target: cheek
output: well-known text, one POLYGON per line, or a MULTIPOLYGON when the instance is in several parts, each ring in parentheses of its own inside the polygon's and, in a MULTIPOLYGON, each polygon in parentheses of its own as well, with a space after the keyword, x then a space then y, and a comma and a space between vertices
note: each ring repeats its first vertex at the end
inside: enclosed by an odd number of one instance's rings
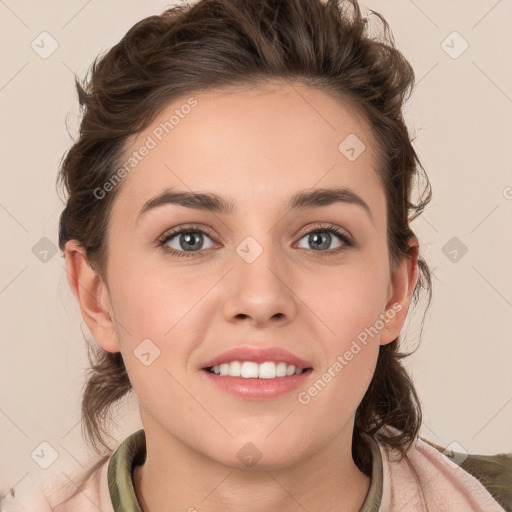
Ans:
POLYGON ((307 408, 309 404, 315 411, 312 417, 317 417, 326 410, 339 419, 333 422, 331 428, 335 429, 349 419, 353 417, 367 390, 374 373, 379 347, 373 346, 361 347, 361 351, 356 354, 349 360, 343 355, 334 363, 329 365, 319 377, 300 397, 300 401, 307 408))
POLYGON ((359 266, 342 266, 337 270, 330 269, 326 272, 316 273, 303 281, 299 295, 316 316, 324 325, 326 329, 326 339, 329 339, 329 330, 334 345, 338 345, 341 350, 347 341, 357 336, 361 331, 374 325, 380 314, 384 311, 389 280, 385 270, 375 267, 361 265, 359 266))
MULTIPOLYGON (((339 323, 339 333, 330 343, 326 344, 327 358, 323 364, 317 370, 315 379, 307 389, 302 389, 297 401, 308 409, 313 417, 317 417, 327 411, 338 417, 338 424, 345 421, 354 414, 368 388, 374 373, 379 351, 379 338, 375 331, 362 326, 371 323, 361 316, 354 318, 347 317, 345 324, 339 323)), ((337 428, 335 421, 332 428, 337 428)))
POLYGON ((112 302, 116 318, 124 328, 121 333, 126 341, 127 332, 133 343, 145 338, 157 340, 167 343, 167 339, 172 339, 173 334, 183 329, 183 325, 190 325, 191 320, 200 308, 199 304, 212 286, 213 280, 204 275, 194 275, 189 269, 180 272, 177 268, 171 274, 168 269, 160 269, 143 264, 139 264, 119 272, 114 272, 112 276, 112 289, 113 293, 112 302))

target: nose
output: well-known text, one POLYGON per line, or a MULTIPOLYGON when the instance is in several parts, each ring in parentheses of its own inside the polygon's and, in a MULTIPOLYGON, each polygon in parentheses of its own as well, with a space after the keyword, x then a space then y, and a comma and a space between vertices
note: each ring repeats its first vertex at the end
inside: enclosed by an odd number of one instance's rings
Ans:
POLYGON ((297 297, 293 290, 293 274, 276 252, 270 249, 265 249, 254 261, 246 260, 235 253, 233 259, 234 267, 227 277, 228 285, 225 289, 225 297, 223 305, 223 311, 225 319, 230 322, 245 322, 260 327, 270 324, 275 325, 288 323, 295 317, 297 310, 297 297))

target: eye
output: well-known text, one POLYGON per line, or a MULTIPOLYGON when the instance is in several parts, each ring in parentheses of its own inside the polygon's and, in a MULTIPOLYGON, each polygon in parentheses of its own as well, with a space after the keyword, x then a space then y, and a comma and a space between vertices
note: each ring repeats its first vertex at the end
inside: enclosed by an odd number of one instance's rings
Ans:
POLYGON ((179 257, 186 257, 191 256, 204 249, 212 248, 213 244, 212 240, 209 234, 206 230, 188 226, 175 229, 165 234, 159 241, 159 245, 165 251, 179 257), (205 238, 210 239, 210 245, 205 244, 205 238))
MULTIPOLYGON (((336 226, 332 225, 328 225, 326 226, 321 226, 311 230, 301 237, 299 244, 303 240, 312 247, 315 252, 327 252, 331 254, 336 254, 353 245, 348 235, 342 230, 336 226), (338 240, 336 246, 332 247, 331 243, 336 242, 336 238, 338 240)), ((307 249, 309 247, 299 246, 299 247, 307 249)))
MULTIPOLYGON (((198 256, 201 252, 214 246, 213 235, 207 229, 193 226, 183 226, 174 229, 166 233, 158 240, 158 244, 165 252, 177 257, 189 257, 198 256)), ((318 226, 316 228, 306 232, 299 240, 299 248, 309 249, 301 245, 302 239, 313 248, 313 252, 322 253, 334 255, 354 245, 350 237, 343 229, 331 224, 318 226), (332 248, 333 242, 337 244, 332 248)))

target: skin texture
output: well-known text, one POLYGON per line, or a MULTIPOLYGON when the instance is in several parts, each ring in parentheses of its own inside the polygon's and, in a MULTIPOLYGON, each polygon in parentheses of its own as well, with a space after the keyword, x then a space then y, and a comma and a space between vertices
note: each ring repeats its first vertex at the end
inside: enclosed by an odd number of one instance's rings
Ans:
MULTIPOLYGON (((83 251, 76 241, 67 242, 65 253, 71 285, 93 337, 105 351, 121 352, 137 397, 147 440, 147 461, 134 472, 135 491, 145 511, 198 510, 233 511, 360 510, 371 480, 359 471, 350 455, 355 413, 374 372, 379 346, 395 339, 402 328, 417 277, 417 239, 411 240, 410 258, 403 259, 393 275, 390 271, 386 235, 386 199, 376 168, 375 141, 363 119, 350 106, 318 90, 301 84, 280 83, 249 90, 234 90, 196 94, 197 104, 123 180, 109 221, 107 278, 103 279, 86 264, 83 251), (310 362, 314 370, 302 388, 272 400, 242 400, 216 389, 201 369, 202 363, 227 350, 241 345, 255 347, 282 347, 310 362), (186 191, 216 193, 234 201, 233 213, 202 211, 168 203, 136 219, 144 203, 169 187, 186 191), (344 186, 359 195, 370 207, 371 217, 357 204, 341 203, 289 212, 284 203, 297 191, 344 186), (308 404, 300 404, 297 394, 311 387, 351 345, 358 335, 393 308, 383 327, 308 404), (192 223, 208 230, 202 250, 181 259, 158 247, 158 239, 172 228, 192 223), (316 249, 306 235, 326 222, 347 231, 354 244, 333 255, 345 243, 333 233, 322 250, 316 249), (151 365, 143 365, 133 352, 144 339, 149 339, 161 352, 151 365), (365 144, 366 149, 352 162, 337 148, 352 133, 365 144), (263 249, 258 259, 248 264, 235 250, 250 235, 263 249), (236 455, 247 442, 256 446, 262 456, 254 466, 248 468, 236 455)), ((141 147, 152 132, 189 98, 171 103, 148 128, 131 140, 126 153, 141 147)), ((185 252, 179 235, 166 245, 185 252)))

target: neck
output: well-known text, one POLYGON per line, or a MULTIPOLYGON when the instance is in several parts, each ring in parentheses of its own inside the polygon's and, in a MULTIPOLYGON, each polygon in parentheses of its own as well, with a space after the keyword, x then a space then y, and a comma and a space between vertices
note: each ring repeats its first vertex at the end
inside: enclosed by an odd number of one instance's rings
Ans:
POLYGON ((341 432, 330 443, 314 453, 291 465, 265 469, 229 467, 191 449, 166 431, 156 429, 150 431, 146 430, 147 457, 144 464, 135 467, 133 477, 135 493, 144 512, 206 511, 213 512, 233 512, 241 510, 253 512, 312 510, 325 512, 344 511, 359 512, 364 502, 370 486, 370 478, 359 471, 352 458, 351 451, 351 429, 346 436, 341 432))

